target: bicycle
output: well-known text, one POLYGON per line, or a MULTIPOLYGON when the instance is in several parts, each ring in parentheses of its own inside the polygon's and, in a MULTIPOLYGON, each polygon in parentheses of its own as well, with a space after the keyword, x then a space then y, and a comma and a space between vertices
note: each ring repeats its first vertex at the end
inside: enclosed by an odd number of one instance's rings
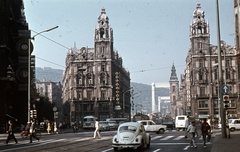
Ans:
MULTIPOLYGON (((28 138, 30 135, 29 131, 22 131, 21 136, 23 138, 28 138)), ((35 133, 34 133, 37 138, 41 138, 41 133, 40 129, 35 129, 35 133)))

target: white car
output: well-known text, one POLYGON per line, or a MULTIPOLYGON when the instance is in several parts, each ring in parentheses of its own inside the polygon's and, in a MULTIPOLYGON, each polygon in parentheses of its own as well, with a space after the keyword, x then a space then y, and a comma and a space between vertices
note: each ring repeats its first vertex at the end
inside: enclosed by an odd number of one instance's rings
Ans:
POLYGON ((139 123, 143 125, 144 125, 145 130, 148 132, 154 132, 162 134, 166 131, 167 126, 165 125, 156 124, 154 121, 150 120, 138 120, 140 121, 136 121, 139 123))
POLYGON ((116 151, 121 148, 122 149, 130 148, 133 149, 142 149, 146 146, 148 148, 150 148, 150 145, 151 137, 149 133, 146 133, 143 125, 137 122, 128 122, 121 124, 118 128, 117 134, 113 137, 112 142, 112 146, 114 149, 114 151, 116 151))
POLYGON ((239 130, 240 128, 240 119, 229 119, 228 121, 229 129, 232 131, 239 130))

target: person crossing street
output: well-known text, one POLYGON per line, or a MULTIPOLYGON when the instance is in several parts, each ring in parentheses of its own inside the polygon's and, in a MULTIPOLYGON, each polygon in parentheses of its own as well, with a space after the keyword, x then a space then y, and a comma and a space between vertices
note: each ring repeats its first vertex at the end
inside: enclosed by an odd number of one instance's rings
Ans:
MULTIPOLYGON (((210 136, 211 134, 211 130, 210 126, 207 122, 206 118, 205 117, 202 121, 201 126, 201 131, 203 139, 203 144, 205 149, 206 147, 206 139, 210 132, 210 136)), ((208 140, 210 141, 209 137, 208 140)))
POLYGON ((95 121, 95 126, 94 137, 93 137, 95 140, 97 135, 100 140, 101 138, 101 136, 99 130, 99 123, 97 118, 95 121))
POLYGON ((8 122, 8 132, 7 130, 8 135, 7 139, 5 143, 8 144, 8 143, 10 139, 14 139, 14 140, 17 145, 18 142, 14 135, 14 131, 12 122, 10 119, 8 122))
POLYGON ((32 143, 32 137, 38 140, 39 142, 39 138, 37 137, 36 136, 36 127, 35 129, 36 125, 35 119, 34 118, 31 122, 30 129, 29 128, 30 136, 30 143, 32 143))
POLYGON ((195 141, 195 136, 198 135, 196 126, 195 125, 195 121, 192 121, 191 125, 188 126, 187 131, 189 134, 191 140, 190 141, 190 147, 198 148, 197 147, 195 141))

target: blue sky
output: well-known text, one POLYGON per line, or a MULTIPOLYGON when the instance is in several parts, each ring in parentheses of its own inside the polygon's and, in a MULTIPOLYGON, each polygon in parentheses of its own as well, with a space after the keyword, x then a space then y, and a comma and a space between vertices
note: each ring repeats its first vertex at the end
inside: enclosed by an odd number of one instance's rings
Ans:
MULTIPOLYGON (((100 14, 102 8, 106 8, 106 13, 109 18, 110 25, 113 29, 114 43, 114 48, 117 49, 123 60, 124 67, 130 71, 131 77, 131 81, 146 84, 161 82, 168 82, 170 77, 173 62, 175 65, 179 81, 180 75, 184 73, 185 61, 190 44, 189 35, 189 26, 191 22, 193 11, 195 10, 197 2, 201 3, 202 10, 205 10, 205 19, 209 22, 210 30, 211 44, 217 45, 216 16, 216 0, 49 0, 24 0, 25 12, 26 17, 29 27, 32 31, 32 37, 36 34, 34 31, 39 32, 57 26, 60 28, 41 34, 45 36, 38 35, 33 42, 34 46, 34 53, 36 56, 36 67, 50 67, 64 70, 65 66, 65 59, 68 49, 73 47, 75 41, 77 48, 86 47, 94 48, 94 29, 97 24, 97 19, 100 14), (59 43, 57 44, 51 41, 59 43)), ((221 39, 226 41, 229 45, 234 45, 234 15, 233 0, 219 0, 221 39)))

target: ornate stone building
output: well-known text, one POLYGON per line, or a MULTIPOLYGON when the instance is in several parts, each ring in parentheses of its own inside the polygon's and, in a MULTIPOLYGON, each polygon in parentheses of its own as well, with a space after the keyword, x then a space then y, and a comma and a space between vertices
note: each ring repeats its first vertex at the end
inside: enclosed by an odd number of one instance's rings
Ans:
POLYGON ((113 29, 109 25, 109 19, 104 9, 102 9, 101 14, 98 18, 98 24, 95 29, 94 38, 94 48, 82 47, 81 49, 77 49, 76 44, 68 53, 66 59, 66 67, 63 79, 63 94, 62 96, 64 105, 65 121, 69 122, 82 121, 82 118, 87 115, 93 115, 99 118, 99 120, 104 120, 111 117, 125 117, 130 119, 131 110, 130 95, 130 74, 123 66, 123 60, 119 55, 117 50, 114 49, 113 42, 113 29))
MULTIPOLYGON (((218 93, 219 89, 218 76, 218 55, 217 46, 210 44, 209 24, 205 20, 205 15, 199 4, 197 4, 196 9, 193 13, 193 18, 192 22, 190 26, 190 46, 186 60, 186 67, 184 73, 181 78, 181 86, 180 90, 181 98, 183 105, 183 109, 185 110, 185 114, 190 115, 196 118, 204 118, 210 116, 218 120, 219 116, 219 104, 218 100, 219 98, 218 93)), ((228 111, 230 117, 234 118, 239 117, 237 111, 239 111, 239 106, 237 106, 239 102, 239 92, 237 60, 237 53, 235 47, 227 45, 224 41, 221 41, 221 50, 224 85, 229 87, 230 102, 230 106, 227 111, 228 111)), ((224 86, 220 86, 221 89, 224 86)))
MULTIPOLYGON (((28 52, 29 45, 28 39, 30 38, 30 31, 28 27, 28 23, 26 19, 24 8, 24 4, 23 0, 16 0, 12 1, 6 0, 1 0, 0 3, 0 93, 0 132, 6 132, 6 124, 9 119, 18 120, 18 121, 13 123, 25 124, 27 122, 28 114, 28 56, 28 52)), ((35 77, 31 68, 31 78, 35 77)))
POLYGON ((181 114, 181 103, 179 101, 179 82, 177 77, 176 70, 174 64, 172 66, 170 79, 169 84, 170 82, 170 97, 171 113, 171 117, 174 118, 178 115, 181 114))

